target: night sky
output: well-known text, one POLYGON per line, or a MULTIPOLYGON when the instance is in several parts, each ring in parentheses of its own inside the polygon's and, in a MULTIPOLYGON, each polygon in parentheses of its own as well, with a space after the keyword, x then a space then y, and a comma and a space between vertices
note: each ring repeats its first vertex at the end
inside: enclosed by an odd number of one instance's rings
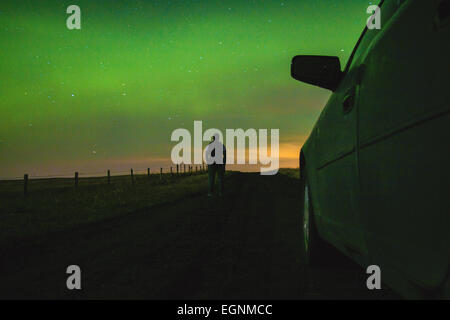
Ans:
POLYGON ((345 64, 365 24, 369 1, 352 0, 266 1, 249 0, 227 1, 204 0, 164 1, 109 0, 43 1, 2 0, 0 7, 0 95, 0 178, 13 178, 28 173, 32 176, 57 176, 79 171, 86 175, 103 172, 108 168, 114 171, 164 167, 170 166, 170 152, 175 143, 170 141, 171 131, 181 127, 193 130, 193 120, 203 120, 203 128, 280 128, 280 166, 297 167, 298 152, 329 96, 329 91, 302 84, 290 78, 290 60, 296 54, 338 55, 345 64), (76 3, 81 9, 81 30, 69 30, 66 26, 66 7, 76 3))

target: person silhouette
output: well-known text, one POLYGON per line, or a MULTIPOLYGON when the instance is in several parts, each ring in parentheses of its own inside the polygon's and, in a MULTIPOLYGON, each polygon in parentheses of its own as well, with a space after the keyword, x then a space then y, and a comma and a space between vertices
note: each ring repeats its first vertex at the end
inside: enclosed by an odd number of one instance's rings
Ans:
POLYGON ((224 177, 226 161, 226 149, 224 145, 220 142, 218 134, 213 134, 215 135, 211 138, 211 142, 207 146, 205 150, 205 156, 208 167, 208 176, 209 186, 208 197, 212 197, 214 190, 215 178, 216 172, 218 177, 218 193, 219 197, 222 196, 224 187, 224 177))

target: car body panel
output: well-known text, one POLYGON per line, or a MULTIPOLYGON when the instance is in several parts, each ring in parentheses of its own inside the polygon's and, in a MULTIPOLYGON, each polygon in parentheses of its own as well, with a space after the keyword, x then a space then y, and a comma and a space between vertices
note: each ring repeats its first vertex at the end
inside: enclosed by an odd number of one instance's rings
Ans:
POLYGON ((383 1, 382 12, 382 30, 366 30, 359 42, 340 85, 330 98, 302 149, 303 164, 310 186, 312 202, 315 208, 317 229, 320 236, 364 266, 370 263, 380 265, 385 280, 405 296, 420 297, 422 290, 433 290, 443 286, 448 276, 450 252, 449 212, 450 206, 450 172, 448 165, 450 158, 450 91, 449 85, 450 63, 450 26, 436 23, 436 13, 441 0, 419 1, 383 1), (357 87, 355 107, 350 113, 343 115, 340 109, 343 97, 359 76, 360 83, 357 87))
POLYGON ((316 134, 316 171, 317 187, 320 189, 317 196, 318 200, 316 206, 321 215, 322 223, 327 225, 326 227, 332 237, 337 239, 356 254, 367 252, 363 234, 358 220, 357 185, 358 184, 356 150, 357 129, 356 124, 356 106, 344 112, 344 102, 351 95, 356 96, 358 84, 357 75, 351 71, 345 78, 329 100, 325 111, 319 119, 316 134))
POLYGON ((449 226, 447 222, 450 205, 448 194, 450 177, 448 166, 450 158, 448 143, 450 139, 450 92, 449 88, 450 62, 450 28, 435 29, 435 16, 440 1, 410 1, 396 15, 371 44, 367 54, 361 62, 366 65, 366 73, 362 83, 359 113, 359 134, 360 140, 359 157, 362 209, 368 218, 366 229, 372 262, 384 267, 397 269, 419 285, 428 288, 437 287, 442 283, 448 271, 450 247, 449 226))

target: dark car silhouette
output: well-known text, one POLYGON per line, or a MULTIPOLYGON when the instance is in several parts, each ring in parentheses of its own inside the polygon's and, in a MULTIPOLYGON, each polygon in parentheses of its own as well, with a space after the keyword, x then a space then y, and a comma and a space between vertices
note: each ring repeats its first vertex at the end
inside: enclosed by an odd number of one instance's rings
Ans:
POLYGON ((298 80, 332 90, 332 94, 300 152, 300 172, 302 187, 304 243, 307 260, 311 265, 326 259, 325 240, 363 266, 376 265, 380 266, 382 280, 406 298, 450 298, 449 258, 450 254, 450 0, 387 0, 380 3, 382 22, 380 30, 365 28, 343 72, 338 57, 316 56, 295 56, 291 66, 291 75, 298 80))

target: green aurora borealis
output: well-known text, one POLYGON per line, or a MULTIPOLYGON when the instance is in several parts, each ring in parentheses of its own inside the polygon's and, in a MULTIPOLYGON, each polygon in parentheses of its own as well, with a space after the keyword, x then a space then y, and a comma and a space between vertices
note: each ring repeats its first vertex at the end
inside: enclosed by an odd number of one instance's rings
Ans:
POLYGON ((109 168, 116 171, 170 165, 170 151, 175 143, 170 141, 170 134, 174 129, 182 127, 192 130, 194 120, 203 120, 203 128, 280 128, 280 166, 296 166, 298 150, 310 131, 329 95, 328 91, 302 84, 290 78, 290 60, 296 54, 339 55, 344 65, 363 28, 367 17, 366 10, 370 2, 357 0, 284 1, 217 1, 213 0, 159 1, 116 0, 38 1, 7 0, 0 4, 1 71, 0 138, 0 178, 13 178, 28 173, 32 176, 63 175, 79 170, 87 174, 101 172, 109 168), (66 7, 76 3, 81 9, 81 30, 68 30, 66 26, 66 7))

